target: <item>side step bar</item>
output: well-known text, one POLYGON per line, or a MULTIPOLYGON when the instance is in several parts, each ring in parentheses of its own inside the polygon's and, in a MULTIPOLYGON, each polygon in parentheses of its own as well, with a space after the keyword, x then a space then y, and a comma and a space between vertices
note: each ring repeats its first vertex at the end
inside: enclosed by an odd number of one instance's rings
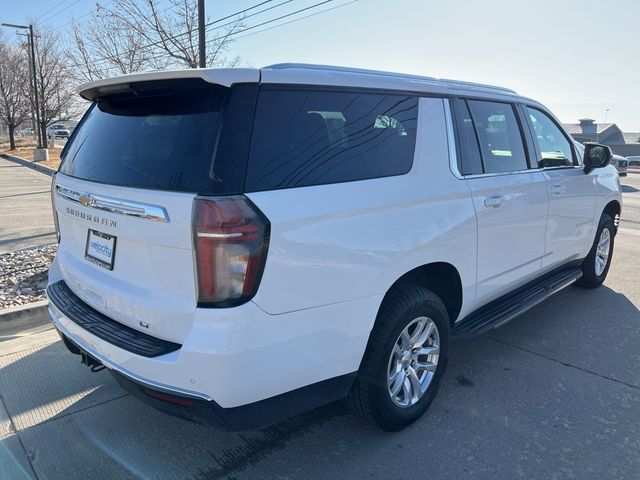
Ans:
POLYGON ((568 268, 544 276, 540 279, 530 283, 512 293, 506 295, 473 312, 455 324, 451 334, 453 338, 466 338, 479 335, 488 331, 502 326, 543 301, 547 298, 575 282, 583 276, 580 268, 568 268))

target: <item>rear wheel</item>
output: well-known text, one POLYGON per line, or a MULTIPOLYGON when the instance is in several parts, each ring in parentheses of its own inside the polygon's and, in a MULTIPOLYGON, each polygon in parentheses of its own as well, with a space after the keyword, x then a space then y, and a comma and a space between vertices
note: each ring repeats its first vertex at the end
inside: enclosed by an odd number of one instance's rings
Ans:
POLYGON ((435 397, 446 366, 449 335, 449 320, 446 308, 438 296, 428 290, 414 286, 404 286, 391 293, 383 302, 366 350, 359 373, 348 399, 348 403, 353 411, 387 431, 400 430, 418 419, 427 409, 435 397))
POLYGON ((583 276, 577 283, 586 288, 595 288, 601 285, 604 281, 607 275, 611 262, 613 253, 615 229, 614 222, 610 215, 604 213, 601 217, 592 248, 582 264, 583 276))

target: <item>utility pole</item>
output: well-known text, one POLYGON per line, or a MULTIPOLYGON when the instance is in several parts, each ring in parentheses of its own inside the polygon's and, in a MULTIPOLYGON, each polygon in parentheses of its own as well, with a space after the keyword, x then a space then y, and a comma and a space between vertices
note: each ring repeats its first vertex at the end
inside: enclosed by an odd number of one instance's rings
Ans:
POLYGON ((206 54, 205 31, 205 9, 204 0, 198 0, 198 25, 199 47, 199 68, 206 68, 206 54))
POLYGON ((41 132, 40 117, 40 111, 38 94, 36 66, 35 51, 34 42, 35 44, 35 39, 33 31, 33 27, 31 24, 27 26, 14 24, 2 23, 1 25, 6 27, 29 30, 29 35, 31 55, 31 70, 33 74, 34 98, 36 116, 38 147, 42 148, 46 146, 46 140, 43 144, 43 139, 46 135, 46 132, 41 132))

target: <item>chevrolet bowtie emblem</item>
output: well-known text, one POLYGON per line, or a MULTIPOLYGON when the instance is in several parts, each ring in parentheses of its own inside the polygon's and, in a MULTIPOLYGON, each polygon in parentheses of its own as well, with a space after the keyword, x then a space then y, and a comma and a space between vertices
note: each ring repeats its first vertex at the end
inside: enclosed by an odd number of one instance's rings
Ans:
POLYGON ((86 206, 90 206, 93 204, 94 200, 94 199, 87 195, 85 195, 81 194, 78 200, 81 205, 86 206))

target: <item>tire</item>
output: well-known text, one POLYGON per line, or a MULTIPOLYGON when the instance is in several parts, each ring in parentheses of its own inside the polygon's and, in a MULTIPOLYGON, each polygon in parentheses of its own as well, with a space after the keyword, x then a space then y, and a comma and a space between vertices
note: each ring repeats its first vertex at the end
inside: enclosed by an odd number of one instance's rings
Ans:
MULTIPOLYGON (((447 362, 449 335, 449 317, 446 309, 439 297, 429 290, 415 286, 404 286, 398 288, 387 296, 382 304, 373 329, 356 379, 347 399, 347 403, 351 411, 387 431, 398 431, 409 425, 422 416, 436 396, 447 362), (425 375, 426 389, 415 403, 401 406, 396 402, 402 402, 398 397, 406 398, 403 381, 401 390, 393 400, 390 389, 396 386, 396 382, 391 387, 388 382, 390 367, 394 371, 405 368, 405 360, 409 366, 415 366, 411 379, 417 380, 419 375, 425 375), (408 326, 408 333, 417 332, 423 321, 425 325, 423 331, 426 336, 429 329, 431 336, 427 337, 422 347, 435 351, 436 335, 439 343, 438 356, 421 354, 418 358, 420 363, 405 359, 421 347, 417 347, 400 357, 398 352, 404 348, 398 342, 410 341, 408 336, 399 337, 408 326), (436 327, 434 335, 432 326, 429 321, 436 327)), ((397 381, 405 374, 403 370, 398 372, 397 381)), ((418 384, 408 382, 412 387, 418 384)))
POLYGON ((613 252, 615 232, 615 228, 613 220, 610 215, 604 213, 601 217, 592 247, 589 253, 582 263, 583 276, 578 280, 577 285, 587 288, 595 288, 601 285, 604 281, 610 268, 613 252), (603 230, 608 230, 609 240, 606 262, 602 270, 602 264, 598 265, 598 257, 603 258, 598 252, 600 243, 603 237, 603 230))

